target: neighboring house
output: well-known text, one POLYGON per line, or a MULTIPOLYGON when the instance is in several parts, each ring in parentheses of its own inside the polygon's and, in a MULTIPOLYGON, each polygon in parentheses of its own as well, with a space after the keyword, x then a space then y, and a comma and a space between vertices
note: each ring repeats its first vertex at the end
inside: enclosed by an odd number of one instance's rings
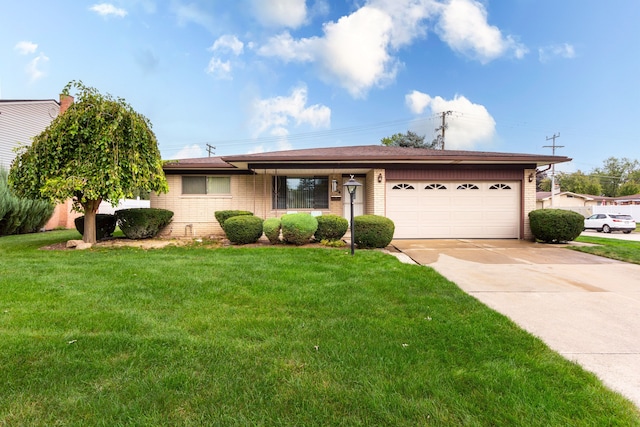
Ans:
POLYGON ((566 191, 555 193, 555 198, 552 198, 551 192, 537 192, 536 197, 537 201, 536 205, 537 209, 547 209, 552 207, 552 201, 554 208, 560 208, 587 207, 611 205, 614 205, 614 199, 609 197, 580 194, 566 191))
MULTIPOLYGON (((30 145, 33 138, 42 132, 58 114, 62 114, 73 102, 73 97, 60 95, 60 102, 52 99, 46 100, 0 100, 0 166, 8 170, 16 155, 15 149, 21 146, 30 145)), ((74 228, 73 220, 80 215, 71 211, 72 204, 70 200, 65 203, 57 206, 53 216, 44 228, 51 229, 58 227, 74 228)))
POLYGON ((614 200, 616 205, 640 205, 640 193, 635 195, 616 197, 614 200))
POLYGON ((47 100, 0 100, 0 167, 8 170, 16 155, 15 149, 21 146, 30 145, 33 138, 44 130, 59 113, 60 109, 60 104, 52 99, 47 100))
POLYGON ((174 212, 173 222, 164 233, 172 236, 222 234, 221 230, 214 217, 214 211, 232 209, 248 210, 263 218, 278 217, 288 212, 308 212, 316 214, 334 214, 349 217, 350 199, 343 186, 352 174, 361 184, 355 199, 355 215, 372 214, 389 217, 395 224, 395 238, 501 238, 532 239, 527 214, 536 208, 536 169, 541 166, 571 161, 568 157, 558 156, 391 147, 374 145, 308 149, 230 156, 178 160, 165 163, 164 169, 169 185, 169 194, 151 195, 151 207, 168 209, 174 212))

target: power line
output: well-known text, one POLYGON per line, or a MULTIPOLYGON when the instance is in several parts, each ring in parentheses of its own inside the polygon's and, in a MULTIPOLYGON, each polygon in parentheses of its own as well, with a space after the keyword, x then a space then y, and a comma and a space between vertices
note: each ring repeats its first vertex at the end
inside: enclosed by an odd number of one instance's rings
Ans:
MULTIPOLYGON (((294 134, 286 135, 286 140, 291 142, 315 139, 345 136, 356 134, 363 134, 369 132, 373 132, 382 129, 402 125, 409 125, 433 120, 439 117, 440 114, 416 119, 401 119, 363 125, 294 134)), ((268 137, 251 138, 218 140, 205 143, 201 142, 185 142, 178 144, 162 144, 166 149, 183 147, 186 144, 202 145, 215 144, 216 147, 227 146, 235 146, 253 144, 261 144, 276 143, 282 140, 283 136, 266 136, 268 137)))

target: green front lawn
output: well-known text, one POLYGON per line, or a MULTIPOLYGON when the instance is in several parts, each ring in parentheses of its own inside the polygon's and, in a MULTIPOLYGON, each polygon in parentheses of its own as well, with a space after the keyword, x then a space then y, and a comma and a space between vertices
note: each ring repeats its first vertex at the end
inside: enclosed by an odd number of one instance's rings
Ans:
POLYGON ((577 242, 596 244, 598 246, 570 246, 570 249, 614 259, 631 263, 640 264, 640 242, 598 237, 581 236, 576 239, 577 242))
POLYGON ((37 248, 78 236, 75 231, 0 237, 0 426, 102 425, 347 426, 468 426, 561 426, 640 425, 640 414, 630 402, 605 388, 595 376, 562 358, 509 320, 486 307, 429 268, 404 264, 378 251, 357 251, 353 258, 346 249, 281 247, 243 248, 174 247, 159 250, 121 249, 96 249, 88 251, 50 251, 37 248))

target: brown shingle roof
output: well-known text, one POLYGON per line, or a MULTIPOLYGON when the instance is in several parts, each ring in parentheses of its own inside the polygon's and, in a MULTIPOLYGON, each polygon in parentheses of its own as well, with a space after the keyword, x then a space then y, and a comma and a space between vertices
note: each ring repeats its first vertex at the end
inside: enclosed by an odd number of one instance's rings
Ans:
POLYGON ((490 152, 450 150, 439 150, 416 148, 394 147, 379 145, 369 145, 365 146, 356 146, 321 148, 282 151, 231 156, 223 156, 224 160, 231 163, 238 162, 303 161, 385 161, 383 162, 406 160, 404 161, 415 160, 422 161, 429 160, 446 162, 451 161, 480 160, 486 162, 507 161, 542 162, 543 164, 564 162, 572 160, 562 156, 552 156, 490 152))
POLYGON ((167 170, 198 169, 234 169, 234 166, 224 161, 221 157, 217 156, 218 157, 213 157, 195 158, 164 161, 163 169, 167 170))
POLYGON ((356 146, 316 148, 238 155, 222 156, 193 159, 185 159, 167 162, 164 167, 165 170, 198 169, 226 169, 234 167, 244 169, 250 164, 264 163, 315 163, 319 164, 326 163, 344 162, 368 164, 412 163, 457 164, 463 163, 470 164, 476 163, 481 164, 530 164, 543 165, 566 162, 572 160, 567 157, 559 156, 507 153, 452 150, 439 150, 415 148, 393 147, 378 145, 369 145, 365 146, 356 146))

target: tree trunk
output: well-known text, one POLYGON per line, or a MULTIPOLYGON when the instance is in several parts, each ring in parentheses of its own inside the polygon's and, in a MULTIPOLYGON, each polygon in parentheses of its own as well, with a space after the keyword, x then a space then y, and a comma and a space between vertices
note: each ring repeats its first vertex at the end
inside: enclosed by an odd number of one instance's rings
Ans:
POLYGON ((83 204, 84 210, 84 224, 83 241, 86 243, 96 243, 96 214, 98 210, 101 200, 89 200, 83 204))

